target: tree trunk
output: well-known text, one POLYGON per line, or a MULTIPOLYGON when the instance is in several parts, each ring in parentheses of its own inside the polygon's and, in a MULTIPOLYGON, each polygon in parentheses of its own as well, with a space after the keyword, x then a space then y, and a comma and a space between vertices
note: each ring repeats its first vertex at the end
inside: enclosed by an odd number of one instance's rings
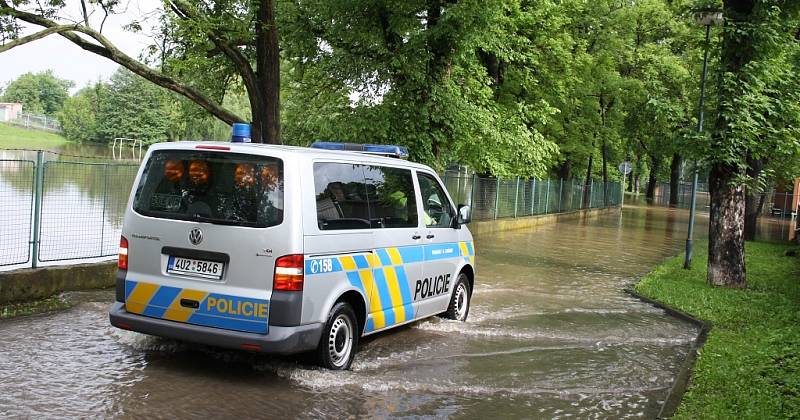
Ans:
POLYGON ((593 152, 589 157, 588 166, 585 180, 583 197, 583 201, 585 208, 590 208, 591 203, 588 202, 591 197, 591 180, 593 160, 593 152))
POLYGON ((680 170, 682 158, 678 153, 674 153, 672 159, 670 166, 670 190, 669 203, 670 207, 677 207, 679 203, 680 174, 680 170))
POLYGON ((571 169, 572 163, 568 158, 559 166, 558 173, 559 178, 565 180, 569 180, 571 175, 571 169))
POLYGON ((744 193, 744 186, 731 184, 735 177, 736 167, 717 163, 712 166, 709 178, 710 197, 711 201, 709 228, 708 274, 708 283, 713 286, 723 286, 737 288, 746 288, 746 274, 744 256, 744 238, 743 234, 745 206, 744 193))
POLYGON ((633 185, 634 171, 632 170, 626 175, 626 192, 633 192, 633 185))
POLYGON ((651 203, 655 197, 655 190, 657 182, 657 174, 660 169, 661 163, 660 159, 657 159, 651 156, 651 167, 648 179, 646 194, 646 200, 651 203))
MULTIPOLYGON (((744 234, 744 241, 751 241, 755 239, 758 217, 761 212, 765 197, 765 194, 757 189, 758 188, 746 188, 745 207, 744 234)), ((765 163, 763 159, 755 159, 748 155, 748 166, 747 173, 748 177, 756 183, 761 174, 765 163)))
POLYGON ((257 92, 251 96, 252 121, 253 131, 252 136, 254 142, 260 142, 272 144, 280 144, 280 62, 277 27, 275 20, 275 0, 260 0, 257 13, 256 31, 257 92))
POLYGON ((754 241, 757 231, 758 216, 761 214, 766 197, 765 193, 756 191, 752 191, 748 187, 745 202, 744 241, 754 241))

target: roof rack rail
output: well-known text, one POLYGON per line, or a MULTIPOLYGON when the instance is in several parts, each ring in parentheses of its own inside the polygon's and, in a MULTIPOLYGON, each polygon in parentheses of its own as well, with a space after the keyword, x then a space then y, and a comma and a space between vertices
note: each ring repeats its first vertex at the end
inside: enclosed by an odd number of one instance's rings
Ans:
POLYGON ((337 142, 324 142, 318 141, 311 144, 309 148, 344 151, 350 151, 376 155, 392 157, 403 159, 407 159, 409 155, 408 149, 404 146, 392 145, 361 144, 337 142))

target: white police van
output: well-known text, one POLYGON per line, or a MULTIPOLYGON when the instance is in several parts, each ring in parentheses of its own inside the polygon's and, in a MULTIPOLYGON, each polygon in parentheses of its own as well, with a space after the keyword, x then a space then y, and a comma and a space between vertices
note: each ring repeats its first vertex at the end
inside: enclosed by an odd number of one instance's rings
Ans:
POLYGON ((115 302, 110 311, 110 323, 119 328, 186 341, 259 352, 285 354, 316 350, 321 365, 331 369, 349 369, 360 337, 438 314, 463 322, 468 314, 475 272, 475 252, 471 234, 464 225, 471 219, 468 205, 456 209, 436 173, 427 166, 384 156, 408 152, 396 146, 345 145, 340 143, 320 143, 312 148, 236 143, 182 142, 156 144, 148 150, 130 196, 122 230, 115 302))

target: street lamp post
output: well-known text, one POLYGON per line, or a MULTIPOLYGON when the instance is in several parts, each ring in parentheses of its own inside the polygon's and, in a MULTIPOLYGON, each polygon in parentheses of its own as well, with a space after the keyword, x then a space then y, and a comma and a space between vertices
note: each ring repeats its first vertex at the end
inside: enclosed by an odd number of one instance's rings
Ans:
MULTIPOLYGON (((699 115, 697 129, 698 133, 703 133, 704 113, 705 88, 707 73, 707 69, 711 26, 721 23, 723 19, 722 12, 704 12, 696 16, 697 22, 705 27, 705 33, 704 56, 701 80, 700 96, 699 101, 699 115)), ((698 172, 695 164, 691 193, 689 223, 685 251, 684 269, 690 269, 693 255, 693 236, 696 208, 696 202, 698 179, 698 172)))

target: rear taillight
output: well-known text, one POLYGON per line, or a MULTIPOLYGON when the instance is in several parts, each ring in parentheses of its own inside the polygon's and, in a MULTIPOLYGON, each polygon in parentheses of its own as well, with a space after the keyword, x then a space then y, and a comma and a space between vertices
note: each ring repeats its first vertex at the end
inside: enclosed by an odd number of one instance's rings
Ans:
POLYGON ((123 236, 121 236, 119 249, 118 268, 122 270, 128 270, 128 243, 127 239, 123 236))
POLYGON ((304 256, 301 254, 294 254, 280 257, 276 260, 275 267, 273 290, 288 291, 303 291, 304 276, 303 272, 304 256))

